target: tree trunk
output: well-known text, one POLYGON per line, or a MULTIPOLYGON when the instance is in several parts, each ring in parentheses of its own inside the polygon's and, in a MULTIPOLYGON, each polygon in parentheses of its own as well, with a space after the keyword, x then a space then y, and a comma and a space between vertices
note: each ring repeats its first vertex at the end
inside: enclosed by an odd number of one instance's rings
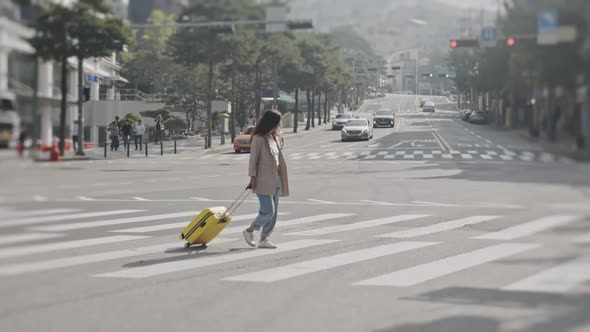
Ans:
POLYGON ((312 128, 315 128, 315 88, 311 90, 311 102, 310 109, 311 125, 312 128))
POLYGON ((297 133, 298 127, 298 122, 299 112, 298 108, 299 104, 299 88, 296 88, 295 93, 295 104, 294 121, 294 128, 293 132, 296 133, 297 133))
POLYGON ((261 103, 262 95, 261 89, 262 91, 261 84, 262 84, 261 79, 260 64, 260 60, 258 59, 255 64, 255 114, 256 120, 257 122, 261 115, 261 103))
POLYGON ((307 121, 305 131, 310 130, 311 125, 311 121, 313 117, 313 115, 311 107, 310 90, 306 90, 307 106, 307 121))
POLYGON ((66 125, 67 100, 67 92, 68 94, 67 85, 67 57, 62 57, 61 70, 61 89, 62 97, 61 102, 60 123, 59 140, 60 138, 59 145, 59 149, 62 157, 65 152, 66 125))
POLYGON ((328 108, 329 106, 328 92, 326 90, 325 94, 324 103, 324 124, 327 124, 329 120, 329 115, 330 113, 328 108))
POLYGON ((209 66, 208 71, 207 102, 206 106, 207 126, 207 139, 208 137, 207 147, 211 149, 212 143, 212 109, 213 87, 214 65, 213 60, 210 60, 208 66, 209 66))
POLYGON ((321 91, 318 90, 318 103, 317 107, 318 125, 319 127, 322 123, 322 115, 321 110, 322 106, 321 101, 321 95, 322 97, 321 91))
POLYGON ((84 156, 83 146, 84 138, 83 136, 84 132, 83 111, 84 101, 84 81, 83 76, 84 78, 83 63, 83 58, 78 57, 78 131, 76 134, 78 137, 78 148, 75 154, 79 156, 84 156))

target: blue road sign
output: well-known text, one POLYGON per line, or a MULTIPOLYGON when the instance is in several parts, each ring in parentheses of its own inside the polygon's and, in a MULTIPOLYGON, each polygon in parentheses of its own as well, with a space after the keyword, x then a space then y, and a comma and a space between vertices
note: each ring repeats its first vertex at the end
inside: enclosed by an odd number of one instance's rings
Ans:
POLYGON ((492 26, 487 26, 489 27, 483 27, 481 31, 480 41, 480 45, 484 47, 492 47, 496 46, 497 42, 497 31, 496 27, 492 26))
POLYGON ((554 10, 550 10, 537 13, 538 37, 538 44, 543 45, 552 45, 558 43, 559 39, 559 15, 558 11, 554 10))
POLYGON ((98 76, 96 75, 87 75, 87 81, 90 82, 95 83, 99 83, 100 80, 98 76))

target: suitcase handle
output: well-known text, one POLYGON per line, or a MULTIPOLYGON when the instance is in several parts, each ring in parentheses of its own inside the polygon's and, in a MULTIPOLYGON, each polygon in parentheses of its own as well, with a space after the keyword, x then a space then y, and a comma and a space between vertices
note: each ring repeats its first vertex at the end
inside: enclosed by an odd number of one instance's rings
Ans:
POLYGON ((242 204, 250 194, 249 190, 251 189, 249 185, 238 197, 228 208, 226 214, 227 216, 231 216, 242 204))

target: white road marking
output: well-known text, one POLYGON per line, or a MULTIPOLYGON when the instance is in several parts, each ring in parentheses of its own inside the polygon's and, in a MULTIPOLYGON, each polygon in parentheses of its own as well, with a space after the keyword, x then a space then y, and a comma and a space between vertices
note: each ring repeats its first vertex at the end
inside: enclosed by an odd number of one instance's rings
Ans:
POLYGON ((124 224, 137 223, 148 221, 161 220, 185 217, 193 217, 199 214, 201 211, 189 211, 187 212, 171 213, 136 217, 94 221, 66 224, 61 224, 49 226, 35 227, 32 229, 38 231, 55 232, 68 231, 74 230, 94 228, 108 226, 115 226, 124 224))
POLYGON ((327 204, 334 204, 334 202, 327 201, 323 200, 313 199, 307 199, 307 201, 318 203, 327 204))
POLYGON ((133 268, 103 274, 95 275, 96 277, 138 279, 151 277, 170 273, 223 264, 229 262, 240 261, 260 257, 276 255, 287 252, 300 250, 316 246, 325 245, 337 242, 339 240, 310 240, 308 239, 282 243, 278 248, 273 250, 255 249, 240 253, 233 254, 219 255, 208 257, 196 257, 192 259, 186 259, 159 264, 133 268))
POLYGON ((48 215, 56 214, 71 213, 78 212, 81 210, 75 209, 44 209, 46 210, 18 211, 1 211, 1 219, 15 218, 30 217, 48 215))
POLYGON ((573 242, 575 243, 582 244, 590 243, 590 234, 588 234, 575 238, 573 242))
POLYGON ((368 228, 411 220, 422 218, 430 216, 431 215, 401 215, 397 216, 379 219, 362 221, 350 224, 346 224, 327 227, 303 231, 288 233, 285 235, 306 236, 314 236, 323 235, 356 230, 368 228))
MULTIPOLYGON (((182 245, 178 242, 136 248, 119 250, 94 254, 82 255, 34 262, 10 264, 6 265, 0 265, 0 276, 10 276, 38 272, 54 270, 62 268, 72 267, 113 260, 151 254, 165 252, 171 249, 175 249, 182 250, 182 245)), ((217 238, 208 245, 235 241, 238 239, 232 238, 217 238)))
POLYGON ((210 199, 197 197, 190 197, 190 199, 200 201, 206 202, 207 201, 211 201, 210 199))
POLYGON ((406 287, 414 286, 434 279, 477 266, 499 259, 518 254, 539 247, 539 245, 533 244, 500 244, 481 249, 431 262, 362 281, 352 284, 362 286, 383 286, 406 287))
POLYGON ((135 200, 140 201, 150 201, 150 200, 145 198, 139 197, 131 197, 135 200))
POLYGON ((438 243, 432 242, 400 242, 402 243, 391 244, 339 254, 331 256, 305 261, 302 262, 240 275, 223 279, 230 281, 239 281, 265 283, 274 282, 330 269, 378 258, 409 251, 434 245, 438 243))
POLYGON ((114 236, 70 241, 29 246, 25 246, 2 249, 0 249, 0 259, 24 256, 34 254, 51 252, 56 251, 86 247, 104 244, 108 244, 124 242, 149 238, 146 236, 135 236, 118 235, 114 236))
POLYGON ((469 154, 461 154, 461 158, 466 159, 473 159, 473 157, 469 154))
MULTIPOLYGON (((165 230, 176 229, 180 232, 188 225, 190 221, 183 221, 183 222, 163 224, 159 225, 140 227, 130 228, 110 231, 113 233, 148 233, 160 231, 165 230)), ((232 217, 232 221, 237 221, 246 220, 257 217, 257 214, 250 214, 248 215, 244 215, 232 217)), ((283 215, 287 213, 279 213, 279 215, 283 215)))
POLYGON ((63 234, 47 233, 27 233, 23 234, 16 234, 0 236, 0 245, 15 244, 17 243, 30 242, 32 243, 39 240, 43 240, 56 238, 65 236, 63 234))
MULTIPOLYGON (((278 222, 275 229, 279 229, 299 225, 307 224, 316 222, 321 221, 335 219, 339 219, 351 216, 354 216, 354 214, 324 214, 315 216, 305 217, 289 220, 278 222)), ((238 226, 234 227, 227 228, 221 233, 222 235, 235 234, 239 234, 244 230, 244 226, 238 226)))
POLYGON ((476 237, 476 239, 499 240, 513 240, 533 235, 537 233, 561 226, 571 223, 580 219, 580 216, 570 215, 553 215, 522 224, 507 228, 500 231, 489 233, 476 237))
POLYGON ((572 290, 578 285, 590 279, 590 255, 586 255, 557 266, 504 287, 502 290, 531 292, 552 293, 564 293, 572 290))
POLYGON ((33 201, 38 202, 47 202, 49 199, 45 196, 39 195, 35 195, 32 197, 33 201))
POLYGON ((70 214, 66 214, 47 216, 40 216, 22 219, 11 220, 11 221, 0 222, 0 228, 9 227, 25 226, 37 224, 48 223, 58 221, 92 218, 97 217, 109 216, 123 214, 127 214, 143 212, 143 210, 116 210, 112 211, 94 212, 82 213, 70 214))
POLYGON ((410 229, 408 230, 394 232, 378 236, 378 237, 389 238, 409 238, 427 235, 460 228, 468 225, 472 225, 484 222, 493 220, 499 218, 499 216, 473 216, 440 223, 428 226, 410 229))
POLYGON ((457 207, 458 205, 442 203, 433 202, 421 201, 412 201, 412 203, 427 205, 433 206, 448 207, 457 207))
POLYGON ((481 158, 485 160, 492 160, 493 158, 492 156, 484 154, 480 155, 481 158))

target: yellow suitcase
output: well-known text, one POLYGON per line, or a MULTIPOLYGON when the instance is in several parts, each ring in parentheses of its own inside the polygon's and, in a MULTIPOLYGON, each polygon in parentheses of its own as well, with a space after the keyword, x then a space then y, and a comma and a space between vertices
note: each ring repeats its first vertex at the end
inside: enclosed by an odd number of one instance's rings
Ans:
POLYGON ((224 207, 214 207, 205 209, 189 223, 189 224, 182 232, 179 238, 182 240, 186 240, 185 249, 193 245, 205 245, 213 240, 231 221, 231 214, 234 213, 244 200, 248 197, 248 189, 227 209, 224 207))

